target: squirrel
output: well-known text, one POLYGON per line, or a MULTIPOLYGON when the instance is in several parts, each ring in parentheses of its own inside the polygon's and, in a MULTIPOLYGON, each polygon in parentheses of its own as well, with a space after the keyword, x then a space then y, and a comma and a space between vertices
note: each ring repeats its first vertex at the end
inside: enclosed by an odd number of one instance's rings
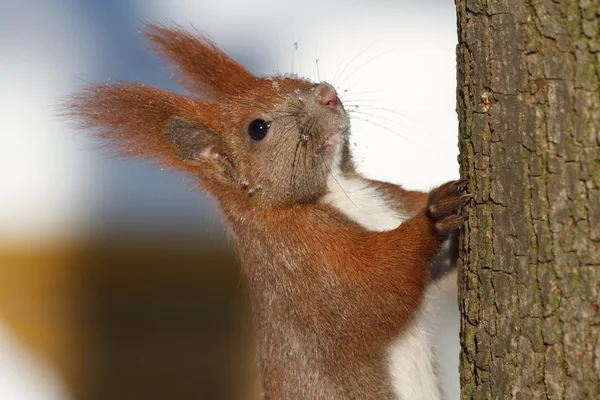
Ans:
POLYGON ((120 155, 144 157, 197 178, 200 186, 216 199, 234 238, 250 295, 257 340, 264 398, 269 399, 441 399, 430 348, 419 327, 424 295, 431 280, 431 268, 439 253, 452 247, 448 242, 465 221, 461 211, 473 196, 464 193, 465 180, 450 181, 427 193, 406 190, 399 186, 364 178, 355 169, 349 149, 350 120, 333 86, 324 82, 315 83, 295 76, 256 77, 219 48, 209 37, 177 26, 147 25, 142 33, 153 42, 155 49, 175 66, 189 95, 181 95, 138 83, 92 84, 68 101, 68 112, 113 145, 120 155))

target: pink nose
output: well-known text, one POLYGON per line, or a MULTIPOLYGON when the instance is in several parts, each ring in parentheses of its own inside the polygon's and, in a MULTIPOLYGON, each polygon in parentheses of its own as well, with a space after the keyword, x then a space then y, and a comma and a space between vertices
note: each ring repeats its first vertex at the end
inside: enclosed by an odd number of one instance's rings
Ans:
POLYGON ((319 104, 326 106, 333 106, 337 105, 338 101, 337 94, 335 90, 331 85, 325 83, 321 83, 316 89, 319 104))

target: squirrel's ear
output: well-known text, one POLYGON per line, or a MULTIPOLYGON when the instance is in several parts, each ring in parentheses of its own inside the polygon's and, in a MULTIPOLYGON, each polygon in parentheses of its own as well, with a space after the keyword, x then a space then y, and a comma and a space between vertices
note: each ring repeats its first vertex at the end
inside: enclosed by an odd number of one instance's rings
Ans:
POLYGON ((181 84, 192 93, 215 98, 224 95, 238 95, 247 90, 257 78, 237 62, 220 49, 216 44, 207 37, 200 34, 193 34, 179 27, 169 28, 159 25, 148 25, 142 30, 143 34, 155 44, 157 51, 171 61, 179 72, 188 79, 181 79, 181 84))
POLYGON ((180 117, 176 117, 167 125, 167 134, 174 146, 179 157, 183 162, 192 164, 201 162, 210 159, 217 159, 228 163, 228 157, 225 153, 220 139, 212 129, 202 124, 188 121, 180 117))
POLYGON ((218 128, 219 111, 217 103, 207 102, 196 102, 180 95, 136 83, 90 85, 84 92, 74 96, 66 105, 66 114, 79 119, 83 128, 96 128, 97 135, 106 140, 116 148, 119 154, 129 156, 140 156, 152 159, 163 165, 167 165, 180 169, 195 171, 195 164, 205 157, 226 159, 220 138, 214 133, 218 128))

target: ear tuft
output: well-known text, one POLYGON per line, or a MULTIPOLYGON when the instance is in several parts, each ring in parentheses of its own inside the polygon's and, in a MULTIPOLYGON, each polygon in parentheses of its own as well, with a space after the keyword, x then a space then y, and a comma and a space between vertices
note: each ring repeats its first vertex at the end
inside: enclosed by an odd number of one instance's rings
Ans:
POLYGON ((214 131, 203 125, 195 123, 191 123, 181 118, 175 118, 169 124, 167 128, 167 135, 175 147, 178 155, 184 162, 191 163, 199 162, 207 158, 219 158, 214 156, 219 154, 216 150, 219 140, 214 131))
POLYGON ((205 35, 191 33, 178 26, 173 28, 169 28, 161 25, 148 25, 142 30, 143 34, 155 44, 157 51, 172 62, 176 68, 184 77, 180 82, 184 87, 194 94, 207 96, 213 98, 224 96, 238 95, 249 88, 257 78, 224 52, 211 40, 205 35))
POLYGON ((82 128, 96 128, 97 135, 106 140, 116 148, 119 154, 129 156, 142 156, 179 169, 189 169, 182 157, 192 157, 194 151, 200 153, 202 149, 197 144, 207 140, 202 135, 214 136, 214 131, 218 125, 218 106, 210 102, 194 102, 180 95, 137 83, 124 83, 120 84, 103 84, 91 85, 82 93, 75 95, 66 106, 66 115, 80 119, 82 128), (194 134, 202 136, 202 140, 184 136, 194 134))

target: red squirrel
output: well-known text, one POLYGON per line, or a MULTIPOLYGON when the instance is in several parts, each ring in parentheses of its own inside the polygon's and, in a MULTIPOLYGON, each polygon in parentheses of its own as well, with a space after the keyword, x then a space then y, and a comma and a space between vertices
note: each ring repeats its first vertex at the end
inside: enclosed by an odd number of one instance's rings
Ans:
POLYGON ((443 244, 463 223, 462 209, 472 196, 463 193, 464 181, 451 181, 427 193, 409 191, 395 185, 367 179, 357 173, 349 149, 350 120, 333 86, 290 76, 256 77, 202 35, 159 25, 149 25, 143 31, 161 54, 171 61, 182 76, 181 85, 190 92, 185 96, 138 83, 93 84, 69 102, 70 113, 114 145, 122 155, 149 157, 161 165, 181 170, 198 179, 200 186, 217 200, 236 243, 250 294, 259 350, 259 361, 265 399, 440 399, 429 347, 419 341, 418 317, 430 278, 430 269, 443 244))

